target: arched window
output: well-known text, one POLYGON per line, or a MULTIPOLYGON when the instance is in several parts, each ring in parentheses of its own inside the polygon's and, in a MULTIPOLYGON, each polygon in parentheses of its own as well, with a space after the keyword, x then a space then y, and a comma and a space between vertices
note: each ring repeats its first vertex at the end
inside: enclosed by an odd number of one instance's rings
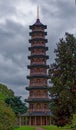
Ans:
POLYGON ((39 103, 37 103, 36 107, 37 109, 41 109, 41 104, 39 103))
POLYGON ((44 109, 47 109, 47 104, 44 104, 44 109))
POLYGON ((37 92, 38 97, 39 96, 41 95, 41 91, 39 89, 37 92))

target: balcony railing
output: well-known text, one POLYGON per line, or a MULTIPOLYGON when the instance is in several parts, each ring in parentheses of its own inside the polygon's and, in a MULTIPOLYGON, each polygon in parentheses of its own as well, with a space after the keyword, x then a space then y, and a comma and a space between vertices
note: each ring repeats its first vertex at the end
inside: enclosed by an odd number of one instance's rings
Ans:
POLYGON ((43 37, 40 37, 36 38, 38 37, 30 39, 29 38, 29 43, 34 42, 32 41, 36 42, 34 41, 40 41, 38 42, 42 41, 40 42, 44 41, 46 43, 49 41, 43 37))
POLYGON ((47 86, 47 82, 46 84, 44 83, 37 83, 33 82, 35 83, 30 83, 30 88, 32 86, 36 86, 34 87, 39 86, 47 86))
POLYGON ((39 36, 35 35, 37 36, 32 36, 32 40, 34 38, 45 38, 45 34, 44 36, 39 36))
POLYGON ((39 75, 47 75, 47 72, 32 72, 31 71, 30 76, 39 75))
POLYGON ((46 99, 44 98, 48 99, 46 98, 50 99, 49 98, 48 94, 46 97, 46 95, 44 96, 38 95, 40 96, 29 96, 28 99, 32 98, 31 99, 35 98, 39 98, 42 99, 40 98, 46 99))
POLYGON ((46 47, 45 44, 46 43, 35 43, 30 46, 32 47, 37 46, 41 46, 46 47))
POLYGON ((33 65, 35 64, 36 65, 45 65, 47 63, 45 62, 41 62, 43 61, 39 62, 34 62, 30 64, 33 65))
POLYGON ((28 109, 28 112, 36 112, 34 111, 42 112, 40 111, 45 112, 50 112, 50 110, 48 109, 28 109))
POLYGON ((32 54, 31 52, 31 56, 36 55, 42 55, 46 56, 46 52, 33 52, 32 54))
POLYGON ((46 55, 46 52, 32 52, 31 55, 46 55))

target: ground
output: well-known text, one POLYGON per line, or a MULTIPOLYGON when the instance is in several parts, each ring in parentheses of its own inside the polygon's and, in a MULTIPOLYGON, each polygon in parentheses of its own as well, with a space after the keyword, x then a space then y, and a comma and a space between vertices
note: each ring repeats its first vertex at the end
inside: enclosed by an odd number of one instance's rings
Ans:
POLYGON ((67 127, 62 127, 64 128, 53 126, 54 125, 50 126, 44 126, 40 127, 34 126, 35 127, 29 126, 23 126, 19 128, 13 129, 16 130, 76 130, 76 127, 75 129, 67 127))

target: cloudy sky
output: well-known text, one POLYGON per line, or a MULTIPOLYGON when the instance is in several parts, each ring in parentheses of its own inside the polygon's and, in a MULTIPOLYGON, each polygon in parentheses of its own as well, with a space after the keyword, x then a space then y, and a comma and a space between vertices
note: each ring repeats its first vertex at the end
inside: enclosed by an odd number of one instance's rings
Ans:
POLYGON ((48 34, 47 39, 48 37, 48 44, 47 44, 49 48, 48 55, 49 53, 50 59, 48 60, 48 64, 52 63, 54 61, 55 55, 53 51, 54 51, 54 48, 56 48, 56 44, 59 40, 59 38, 64 37, 65 32, 73 33, 76 37, 76 9, 75 0, 0 0, 0 83, 6 84, 6 85, 14 91, 16 95, 19 95, 25 98, 28 96, 28 92, 25 89, 25 87, 29 85, 29 81, 26 79, 26 75, 30 74, 29 73, 29 69, 28 71, 27 66, 29 63, 29 61, 27 57, 30 53, 29 54, 28 47, 31 45, 28 43, 29 35, 29 25, 32 25, 36 20, 36 10, 38 4, 40 7, 40 19, 42 23, 48 26, 47 30, 48 34))

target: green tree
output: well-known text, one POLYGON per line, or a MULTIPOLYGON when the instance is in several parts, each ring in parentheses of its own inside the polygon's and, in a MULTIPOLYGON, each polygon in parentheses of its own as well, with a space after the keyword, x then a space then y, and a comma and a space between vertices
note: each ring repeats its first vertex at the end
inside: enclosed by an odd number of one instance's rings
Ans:
POLYGON ((1 91, 0 93, 0 100, 5 100, 6 98, 6 97, 1 91))
POLYGON ((72 114, 75 112, 76 108, 76 39, 72 34, 66 33, 65 35, 65 39, 62 38, 57 45, 57 49, 55 49, 56 57, 55 62, 52 64, 51 65, 49 70, 49 74, 51 81, 51 91, 50 91, 52 99, 51 101, 51 105, 53 109, 50 111, 52 111, 55 124, 59 125, 57 126, 62 126, 66 124, 71 121, 72 114))
POLYGON ((7 89, 9 88, 5 85, 0 83, 0 92, 2 93, 7 97, 14 97, 14 93, 11 89, 7 89))
POLYGON ((22 102, 21 97, 15 96, 16 97, 7 98, 5 101, 8 105, 9 106, 12 108, 16 115, 17 114, 21 114, 26 112, 27 110, 26 104, 22 102))
POLYGON ((6 104, 2 101, 0 99, 0 130, 12 130, 14 128, 15 124, 15 115, 11 108, 6 106, 6 104))

